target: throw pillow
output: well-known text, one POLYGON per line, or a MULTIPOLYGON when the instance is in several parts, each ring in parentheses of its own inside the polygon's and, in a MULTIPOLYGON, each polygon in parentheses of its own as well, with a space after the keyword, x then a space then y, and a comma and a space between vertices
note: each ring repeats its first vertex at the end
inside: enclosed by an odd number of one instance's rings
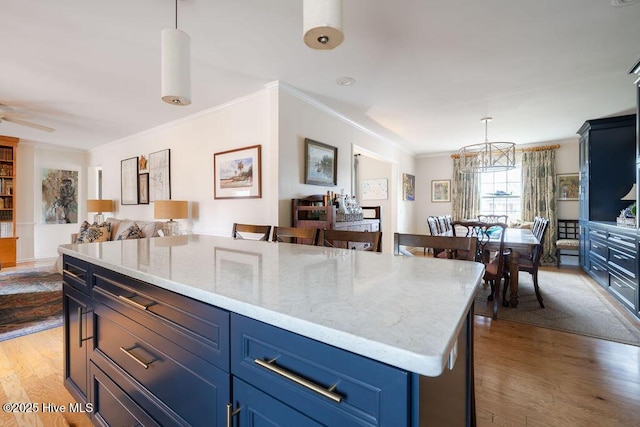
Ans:
POLYGON ((82 221, 84 222, 81 224, 76 243, 99 242, 104 241, 108 241, 110 238, 111 225, 107 223, 98 224, 96 223, 90 224, 86 221, 82 221))
POLYGON ((129 227, 124 230, 118 235, 117 240, 137 239, 144 238, 142 231, 138 225, 138 224, 134 223, 133 225, 129 227))
POLYGON ((108 228, 109 227, 105 227, 90 225, 82 235, 78 237, 78 242, 80 243, 101 242, 108 241, 110 237, 110 232, 108 228))

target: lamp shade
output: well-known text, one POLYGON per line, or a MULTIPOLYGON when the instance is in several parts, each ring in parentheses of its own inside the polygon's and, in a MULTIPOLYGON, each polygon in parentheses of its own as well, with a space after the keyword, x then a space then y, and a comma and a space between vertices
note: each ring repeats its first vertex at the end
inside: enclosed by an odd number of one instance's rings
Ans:
POLYGON ((170 104, 183 106, 191 104, 190 55, 190 36, 186 33, 176 28, 174 29, 163 29, 161 33, 161 70, 162 100, 170 104))
POLYGON ((342 31, 342 0, 304 0, 303 5, 303 38, 306 45, 312 48, 325 50, 334 48, 341 44, 344 39, 344 35, 342 31))
POLYGON ((188 201, 172 200, 158 200, 154 202, 154 219, 179 219, 188 217, 188 201))
POLYGON ((636 184, 634 183, 631 189, 626 195, 621 198, 621 200, 635 201, 636 199, 636 184))
POLYGON ((95 212, 99 213, 108 212, 113 212, 112 206, 113 204, 112 200, 102 199, 89 199, 86 204, 87 212, 95 212))

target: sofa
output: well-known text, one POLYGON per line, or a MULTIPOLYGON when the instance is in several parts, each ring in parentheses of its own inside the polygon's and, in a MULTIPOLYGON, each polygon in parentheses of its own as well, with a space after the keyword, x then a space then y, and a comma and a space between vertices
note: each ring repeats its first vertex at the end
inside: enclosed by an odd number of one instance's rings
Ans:
POLYGON ((140 238, 157 237, 159 236, 158 230, 162 230, 163 221, 148 221, 121 219, 111 217, 106 219, 103 224, 89 224, 86 220, 82 223, 78 232, 71 235, 71 243, 84 243, 123 240, 140 238))
MULTIPOLYGON (((160 236, 159 231, 162 232, 163 221, 142 221, 138 220, 120 219, 111 217, 106 219, 103 224, 91 224, 86 221, 82 223, 78 232, 71 234, 71 244, 75 243, 80 244, 85 243, 111 241, 156 237, 160 236)), ((56 270, 62 274, 63 267, 62 258, 60 254, 55 263, 56 270)))

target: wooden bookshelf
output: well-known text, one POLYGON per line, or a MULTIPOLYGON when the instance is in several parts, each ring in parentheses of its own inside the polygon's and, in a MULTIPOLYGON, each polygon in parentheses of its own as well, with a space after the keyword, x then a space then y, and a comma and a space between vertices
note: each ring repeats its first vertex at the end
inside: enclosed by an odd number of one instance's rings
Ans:
POLYGON ((16 224, 16 198, 17 152, 18 138, 9 137, 0 135, 0 267, 10 267, 16 265, 16 249, 17 245, 16 224))

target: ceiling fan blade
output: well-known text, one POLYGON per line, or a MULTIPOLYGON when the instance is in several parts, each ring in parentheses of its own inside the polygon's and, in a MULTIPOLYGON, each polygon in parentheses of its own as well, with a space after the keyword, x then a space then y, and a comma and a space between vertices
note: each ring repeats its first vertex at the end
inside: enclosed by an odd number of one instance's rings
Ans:
POLYGON ((3 120, 17 124, 26 126, 30 127, 49 132, 53 132, 55 129, 42 125, 18 119, 11 117, 3 116, 2 119, 3 120))

